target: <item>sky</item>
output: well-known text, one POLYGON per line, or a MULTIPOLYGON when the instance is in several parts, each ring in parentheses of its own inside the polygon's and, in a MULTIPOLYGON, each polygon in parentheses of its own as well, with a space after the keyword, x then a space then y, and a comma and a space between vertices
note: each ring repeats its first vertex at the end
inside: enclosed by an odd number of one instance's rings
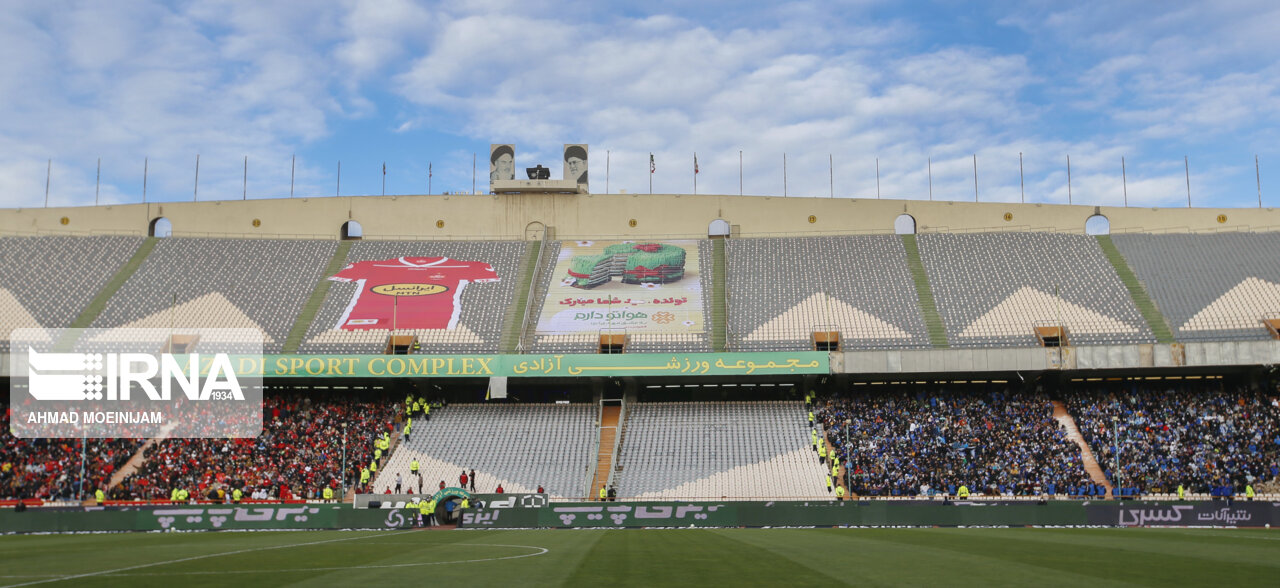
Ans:
POLYGON ((1280 6, 1275 0, 1155 1, 844 1, 752 3, 722 1, 617 3, 592 1, 231 0, 71 2, 8 2, 0 22, 0 207, 40 207, 62 206, 142 202, 145 167, 147 201, 378 195, 411 194, 487 190, 489 144, 514 143, 517 170, 543 163, 560 178, 562 144, 589 143, 592 193, 693 193, 697 155, 696 193, 1063 203, 1176 207, 1193 206, 1248 207, 1265 206, 1280 206, 1280 6))

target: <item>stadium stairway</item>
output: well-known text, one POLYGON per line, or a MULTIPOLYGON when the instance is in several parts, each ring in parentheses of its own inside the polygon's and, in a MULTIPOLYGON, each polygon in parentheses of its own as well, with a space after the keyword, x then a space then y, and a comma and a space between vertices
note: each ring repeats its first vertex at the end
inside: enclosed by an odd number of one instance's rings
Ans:
POLYGON ((140 446, 132 457, 121 467, 114 472, 109 480, 105 489, 108 493, 130 475, 138 471, 146 462, 145 452, 167 438, 170 432, 177 424, 169 423, 162 428, 160 435, 149 439, 140 446))
POLYGON ((712 283, 710 317, 711 321, 711 333, 710 338, 712 352, 725 352, 727 343, 726 331, 727 301, 727 265, 724 239, 714 239, 712 243, 713 247, 713 262, 712 283))
MULTIPOLYGON (((160 239, 148 236, 130 258, 102 288, 69 326, 72 329, 88 328, 103 311, 109 301, 138 269, 154 249, 160 239)), ((73 332, 67 330, 55 345, 55 351, 62 352, 70 351, 75 346, 76 338, 73 332)))
POLYGON ((337 274, 346 265, 348 253, 353 243, 349 240, 340 242, 333 255, 316 284, 312 293, 296 318, 284 343, 282 352, 286 354, 295 354, 302 343, 310 326, 321 307, 332 282, 326 278, 337 274))
POLYGON ((621 406, 601 406, 597 447, 597 462, 594 475, 588 491, 590 499, 598 499, 600 487, 608 485, 614 465, 615 454, 620 436, 621 406))
POLYGON ((908 265, 916 290, 921 313, 926 325, 931 345, 936 348, 948 348, 949 344, 945 327, 937 309, 936 304, 920 254, 915 234, 902 235, 903 243, 907 256, 908 265))
POLYGON ((1129 292, 1132 299, 1159 343, 1164 344, 1170 344, 1174 342, 1172 331, 1165 318, 1149 295, 1145 287, 1132 270, 1109 235, 1095 235, 1096 239, 1105 256, 1114 268, 1120 280, 1129 292))
POLYGON ((1111 498, 1112 485, 1106 478, 1091 449, 1081 433, 1077 424, 1063 403, 1059 401, 1052 401, 1054 409, 1053 416, 1067 431, 1067 438, 1078 446, 1081 451, 1082 462, 1086 471, 1094 483, 1104 486, 1107 491, 1107 497, 1111 498))
POLYGON ((545 240, 529 243, 520 267, 520 273, 517 278, 517 285, 514 297, 503 318, 503 329, 500 339, 500 352, 506 354, 517 352, 522 337, 524 324, 527 319, 528 304, 535 281, 534 278, 539 260, 545 248, 545 240))

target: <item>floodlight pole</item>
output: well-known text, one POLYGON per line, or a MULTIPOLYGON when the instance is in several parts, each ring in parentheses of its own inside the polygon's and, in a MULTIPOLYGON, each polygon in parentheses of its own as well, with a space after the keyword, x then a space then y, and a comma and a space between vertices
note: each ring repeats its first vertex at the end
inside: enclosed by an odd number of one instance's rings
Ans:
POLYGON ((342 426, 343 433, 342 456, 342 461, 340 481, 340 500, 345 501, 345 495, 347 487, 346 470, 347 429, 347 423, 343 423, 342 426))
POLYGON ((198 200, 198 186, 199 168, 200 156, 201 155, 197 154, 195 168, 195 174, 193 192, 193 202, 198 200))
POLYGON ((87 432, 82 428, 82 437, 80 477, 80 483, 78 500, 83 500, 86 469, 86 455, 87 451, 86 446, 87 432))
POLYGON ((1127 171, 1125 161, 1125 159, 1122 155, 1122 182, 1124 198, 1124 206, 1127 207, 1127 171))

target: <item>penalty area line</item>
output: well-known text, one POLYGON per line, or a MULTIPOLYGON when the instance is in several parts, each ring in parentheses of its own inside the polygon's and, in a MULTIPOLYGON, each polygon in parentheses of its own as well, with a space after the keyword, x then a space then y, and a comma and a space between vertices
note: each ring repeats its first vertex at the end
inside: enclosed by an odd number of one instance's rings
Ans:
POLYGON ((93 577, 117 574, 134 570, 198 560, 252 552, 290 548, 359 540, 378 537, 384 537, 409 533, 414 531, 401 531, 388 534, 378 533, 356 537, 341 538, 318 541, 271 546, 200 555, 164 561, 141 564, 108 570, 63 576, 15 584, 7 584, 0 588, 14 588, 93 577))

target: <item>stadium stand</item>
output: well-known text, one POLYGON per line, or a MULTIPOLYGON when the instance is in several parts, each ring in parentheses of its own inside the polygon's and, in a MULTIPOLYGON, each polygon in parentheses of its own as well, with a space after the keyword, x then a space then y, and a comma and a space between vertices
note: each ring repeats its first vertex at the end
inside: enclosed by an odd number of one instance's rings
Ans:
POLYGON ((1269 338, 1261 321, 1265 318, 1280 318, 1280 255, 1280 232, 1265 233, 1168 234, 1114 234, 1112 239, 1175 329, 1176 338, 1181 341, 1259 340, 1269 338))
POLYGON ((92 326, 96 328, 149 328, 166 329, 171 326, 201 328, 248 328, 262 331, 264 352, 278 353, 307 296, 337 244, 331 241, 240 239, 168 238, 160 241, 153 252, 112 298, 92 326))
POLYGON ((1155 342, 1153 334, 1095 240, 1090 236, 1049 233, 991 233, 961 234, 926 233, 918 237, 922 259, 952 346, 961 347, 1002 347, 1039 345, 1033 328, 1039 324, 1065 326, 1070 344, 1081 345, 1155 342))
MULTIPOLYGON (((461 311, 456 329, 398 329, 397 334, 417 336, 423 353, 494 353, 498 351, 504 316, 514 297, 527 244, 519 241, 360 241, 351 246, 347 259, 349 264, 364 261, 392 260, 404 257, 446 257, 453 260, 480 262, 491 265, 500 280, 495 283, 470 284, 463 289, 460 301, 461 311)), ((356 282, 334 282, 307 333, 307 339, 298 350, 302 353, 383 353, 391 329, 349 330, 336 329, 337 324, 358 291, 356 282)))
POLYGON ((142 243, 142 237, 108 236, 80 237, 58 236, 14 237, 0 237, 0 353, 8 353, 10 331, 19 328, 69 328, 73 321, 142 243))
POLYGON ((1079 450, 1052 415, 1054 406, 1043 394, 1010 391, 1003 388, 979 391, 914 386, 897 390, 864 390, 820 399, 814 412, 849 473, 852 491, 859 496, 896 497, 954 495, 963 484, 975 495, 1002 496, 1077 495, 1099 493, 1085 473, 1079 450))
POLYGON ((1070 389, 1064 394, 1080 428, 1112 483, 1118 487, 1122 496, 1174 494, 1180 483, 1191 493, 1219 496, 1242 492, 1246 484, 1261 485, 1280 478, 1280 402, 1261 393, 1217 383, 1134 385, 1121 389, 1070 389))
POLYGON ((167 439, 146 450, 146 461, 138 471, 126 477, 110 494, 113 499, 166 500, 174 487, 186 488, 196 497, 205 498, 211 490, 241 488, 246 497, 255 491, 263 491, 273 499, 286 495, 308 498, 318 497, 323 486, 338 488, 342 465, 344 425, 346 434, 347 485, 354 486, 362 467, 373 459, 375 437, 393 431, 397 402, 386 395, 364 395, 356 397, 310 397, 301 393, 285 393, 264 398, 263 433, 254 439, 167 439))
POLYGON ((809 431, 801 403, 792 401, 643 403, 632 404, 628 408, 615 481, 619 496, 644 500, 743 498, 755 497, 798 498, 831 497, 825 486, 825 470, 807 444, 809 431))
POLYGON ((417 487, 417 480, 410 476, 410 464, 416 458, 420 462, 423 490, 434 491, 441 480, 451 487, 457 484, 460 471, 475 471, 480 480, 476 490, 491 493, 500 483, 508 493, 532 493, 540 485, 553 497, 584 497, 595 449, 597 407, 589 404, 496 404, 488 405, 452 404, 442 409, 431 411, 430 420, 414 418, 409 442, 397 448, 372 483, 375 493, 391 487, 398 473, 410 487, 417 487))
POLYGON ((731 239, 726 242, 727 250, 729 345, 733 351, 812 350, 811 332, 823 330, 839 330, 843 349, 890 349, 930 347, 929 340, 900 238, 891 234, 869 236, 731 239))
POLYGON ((10 411, 7 403, 0 403, 0 409, 4 414, 0 436, 0 499, 35 498, 46 500, 72 500, 92 496, 93 491, 102 486, 137 450, 139 442, 129 439, 88 440, 84 448, 86 487, 84 492, 80 493, 81 439, 18 439, 10 432, 9 419, 10 411))

